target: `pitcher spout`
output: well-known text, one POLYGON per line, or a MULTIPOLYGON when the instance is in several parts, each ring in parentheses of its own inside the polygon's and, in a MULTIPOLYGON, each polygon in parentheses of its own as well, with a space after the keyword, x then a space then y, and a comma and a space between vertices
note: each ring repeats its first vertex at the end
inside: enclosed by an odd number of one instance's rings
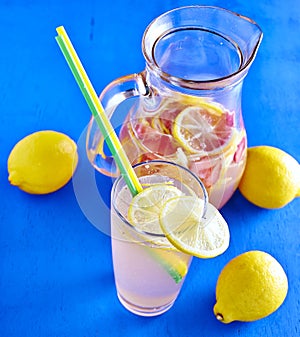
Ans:
POLYGON ((233 12, 234 16, 232 18, 232 27, 236 27, 231 30, 229 37, 231 36, 239 49, 241 54, 241 64, 238 73, 246 70, 247 71, 254 60, 256 56, 258 50, 263 37, 263 33, 261 29, 257 23, 251 19, 247 17, 234 13, 233 12))
POLYGON ((166 13, 153 21, 146 30, 143 39, 143 53, 150 71, 157 74, 160 78, 175 86, 198 90, 213 90, 217 88, 223 88, 244 78, 256 56, 263 34, 259 26, 251 19, 223 8, 208 6, 188 6, 180 8, 180 17, 176 16, 178 11, 176 9, 166 13), (173 15, 176 28, 170 24, 167 28, 165 22, 167 17, 172 19, 173 15))

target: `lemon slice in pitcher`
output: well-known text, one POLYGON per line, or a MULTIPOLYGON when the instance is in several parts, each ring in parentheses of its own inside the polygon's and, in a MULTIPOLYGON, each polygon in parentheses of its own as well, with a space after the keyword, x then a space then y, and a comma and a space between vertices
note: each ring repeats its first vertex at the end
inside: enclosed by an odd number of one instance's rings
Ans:
POLYGON ((212 204, 207 204, 207 209, 203 218, 204 208, 204 202, 200 199, 193 196, 176 196, 166 201, 166 202, 160 213, 160 225, 168 240, 179 250, 191 255, 201 258, 213 258, 223 253, 228 248, 230 236, 228 226, 226 222, 216 208, 212 204))
POLYGON ((235 135, 233 122, 233 114, 226 110, 222 110, 220 106, 218 105, 203 102, 197 106, 191 106, 186 108, 178 114, 174 122, 173 129, 173 136, 183 148, 186 151, 193 154, 207 155, 212 156, 229 150, 234 140, 235 135))

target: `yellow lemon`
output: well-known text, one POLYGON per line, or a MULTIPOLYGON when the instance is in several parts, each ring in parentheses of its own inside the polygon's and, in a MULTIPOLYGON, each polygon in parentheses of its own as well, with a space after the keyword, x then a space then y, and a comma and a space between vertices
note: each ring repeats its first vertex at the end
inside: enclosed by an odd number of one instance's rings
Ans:
POLYGON ((243 196, 248 200, 259 207, 272 209, 276 208, 280 208, 286 205, 296 197, 300 195, 300 167, 298 162, 291 156, 285 152, 277 148, 269 146, 258 146, 254 147, 248 148, 247 155, 247 161, 244 173, 239 185, 239 188, 243 196))
POLYGON ((17 186, 24 191, 33 194, 45 194, 53 192, 64 186, 71 178, 77 165, 78 160, 77 147, 75 142, 65 134, 59 132, 48 130, 33 133, 20 140, 11 151, 8 160, 8 164, 9 180, 11 184, 17 186))
POLYGON ((218 320, 224 323, 229 323, 233 321, 254 321, 266 317, 278 309, 283 302, 287 294, 288 288, 288 282, 286 274, 282 267, 276 259, 267 253, 260 251, 249 251, 238 256, 233 259, 224 267, 219 276, 216 287, 216 303, 213 310, 215 315, 218 320))

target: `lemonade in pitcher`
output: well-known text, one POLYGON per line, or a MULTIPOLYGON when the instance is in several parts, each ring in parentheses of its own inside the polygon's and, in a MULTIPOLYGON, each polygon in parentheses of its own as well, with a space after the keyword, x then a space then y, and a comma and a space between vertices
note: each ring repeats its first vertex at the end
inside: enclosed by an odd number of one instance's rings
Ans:
POLYGON ((133 106, 120 132, 120 139, 125 150, 129 157, 130 161, 134 164, 148 160, 163 159, 177 163, 192 170, 204 183, 209 195, 210 202, 220 209, 233 193, 237 187, 245 167, 247 142, 245 129, 242 120, 236 121, 234 111, 227 110, 219 104, 206 101, 202 99, 181 95, 181 100, 164 100, 161 107, 153 112, 145 109, 146 104, 133 106))
MULTIPOLYGON (((146 64, 145 70, 139 73, 125 76, 112 82, 102 91, 100 98, 108 115, 113 118, 119 114, 119 106, 130 99, 137 100, 122 116, 120 138, 128 156, 133 164, 152 159, 163 159, 177 163, 191 170, 202 180, 208 192, 210 201, 216 208, 221 208, 229 199, 237 188, 245 166, 247 142, 241 107, 243 82, 254 60, 263 35, 259 26, 251 19, 224 9, 210 6, 188 6, 175 9, 163 14, 151 22, 145 31, 142 42, 142 49, 146 64)), ((107 175, 117 176, 118 172, 113 172, 113 160, 103 152, 103 138, 93 119, 88 127, 87 142, 87 151, 89 159, 96 169, 107 175)))

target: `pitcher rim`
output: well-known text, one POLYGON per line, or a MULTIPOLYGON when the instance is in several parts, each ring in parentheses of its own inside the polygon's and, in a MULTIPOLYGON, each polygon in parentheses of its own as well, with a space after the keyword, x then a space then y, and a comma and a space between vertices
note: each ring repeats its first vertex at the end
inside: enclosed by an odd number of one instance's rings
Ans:
MULTIPOLYGON (((255 58, 263 36, 262 30, 256 22, 250 18, 228 9, 218 6, 196 5, 190 5, 186 6, 183 6, 172 9, 163 13, 151 21, 145 30, 142 39, 142 51, 148 67, 157 74, 160 78, 173 85, 191 89, 212 89, 218 87, 224 87, 231 83, 235 83, 244 78, 250 66, 255 58), (146 37, 151 27, 160 19, 165 16, 167 16, 174 12, 189 9, 213 9, 226 12, 245 20, 257 27, 259 34, 258 38, 249 58, 245 64, 240 66, 238 70, 231 73, 225 76, 207 80, 197 80, 185 79, 181 77, 175 76, 164 71, 159 67, 152 52, 148 53, 146 49, 145 42, 146 37)), ((166 30, 164 35, 170 31, 166 30)), ((161 36, 155 41, 158 41, 161 36)))

